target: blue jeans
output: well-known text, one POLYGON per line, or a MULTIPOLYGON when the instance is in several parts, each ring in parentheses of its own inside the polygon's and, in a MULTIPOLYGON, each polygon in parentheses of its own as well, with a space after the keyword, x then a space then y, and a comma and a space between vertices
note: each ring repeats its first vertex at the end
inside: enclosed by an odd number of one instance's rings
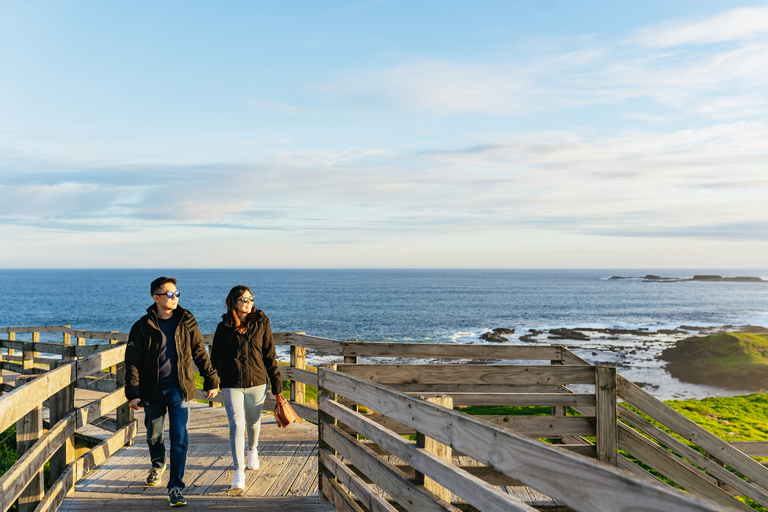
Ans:
POLYGON ((184 401, 179 386, 166 389, 157 389, 155 400, 151 404, 145 405, 145 425, 147 433, 147 442, 149 449, 152 467, 161 468, 165 465, 166 459, 165 447, 163 439, 163 432, 166 412, 169 418, 170 456, 170 477, 167 485, 168 489, 176 487, 184 489, 183 478, 188 448, 188 429, 190 414, 190 402, 184 401))
POLYGON ((244 456, 245 444, 245 434, 247 433, 248 450, 257 450, 260 428, 260 418, 266 395, 266 384, 245 388, 222 388, 221 392, 228 418, 230 441, 233 460, 235 470, 245 470, 244 456))

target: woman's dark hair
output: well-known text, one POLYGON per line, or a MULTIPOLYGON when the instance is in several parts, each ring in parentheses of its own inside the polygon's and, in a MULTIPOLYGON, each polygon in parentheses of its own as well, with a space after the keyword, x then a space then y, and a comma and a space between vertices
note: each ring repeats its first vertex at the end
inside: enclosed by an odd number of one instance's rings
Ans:
POLYGON ((227 308, 227 314, 233 315, 236 308, 237 299, 241 297, 246 291, 252 294, 252 290, 248 287, 244 285, 237 285, 231 289, 227 296, 225 300, 225 304, 227 308))

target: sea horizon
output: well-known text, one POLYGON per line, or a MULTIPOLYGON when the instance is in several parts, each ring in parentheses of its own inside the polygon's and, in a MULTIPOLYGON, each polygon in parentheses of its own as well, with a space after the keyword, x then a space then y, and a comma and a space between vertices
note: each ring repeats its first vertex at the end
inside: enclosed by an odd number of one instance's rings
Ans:
MULTIPOLYGON (((495 328, 515 329, 513 334, 504 336, 509 344, 563 344, 591 363, 616 365, 630 379, 645 383, 653 394, 666 398, 702 397, 738 393, 733 390, 699 387, 675 381, 665 371, 658 355, 681 336, 661 334, 652 338, 622 334, 616 339, 603 334, 591 336, 589 340, 551 340, 546 334, 531 341, 522 337, 534 331, 567 328, 646 330, 653 332, 689 327, 716 327, 728 325, 768 325, 768 282, 645 282, 640 279, 610 280, 612 276, 639 277, 650 274, 686 278, 698 274, 768 277, 766 269, 417 269, 4 269, 0 270, 0 327, 21 327, 68 324, 77 329, 126 332, 152 303, 148 284, 160 274, 177 278, 181 306, 193 312, 204 334, 213 333, 225 310, 223 300, 231 287, 240 283, 252 287, 258 308, 270 316, 273 332, 301 332, 320 337, 378 342, 486 344, 479 336, 495 328)), ((316 357, 314 363, 328 362, 328 358, 316 357)))

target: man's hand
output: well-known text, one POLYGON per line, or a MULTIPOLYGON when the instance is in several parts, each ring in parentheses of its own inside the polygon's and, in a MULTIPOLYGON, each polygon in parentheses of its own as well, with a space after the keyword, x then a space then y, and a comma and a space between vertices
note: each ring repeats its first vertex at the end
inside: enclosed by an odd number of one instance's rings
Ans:
POLYGON ((217 395, 218 391, 217 389, 207 390, 206 398, 210 400, 211 399, 212 399, 217 395))
POLYGON ((141 404, 141 398, 137 398, 132 400, 129 403, 129 407, 132 409, 137 411, 141 409, 140 402, 141 404))

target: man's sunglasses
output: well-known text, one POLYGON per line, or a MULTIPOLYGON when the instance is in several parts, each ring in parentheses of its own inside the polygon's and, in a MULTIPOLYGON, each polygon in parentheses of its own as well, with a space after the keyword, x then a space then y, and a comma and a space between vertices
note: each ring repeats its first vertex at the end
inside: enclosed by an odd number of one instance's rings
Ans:
POLYGON ((244 303, 245 304, 253 303, 255 301, 255 297, 253 296, 249 296, 247 297, 242 297, 237 299, 237 301, 240 301, 244 303))
POLYGON ((180 292, 178 291, 174 291, 176 292, 158 293, 154 295, 162 296, 164 295, 168 297, 168 299, 179 298, 180 296, 180 292))

